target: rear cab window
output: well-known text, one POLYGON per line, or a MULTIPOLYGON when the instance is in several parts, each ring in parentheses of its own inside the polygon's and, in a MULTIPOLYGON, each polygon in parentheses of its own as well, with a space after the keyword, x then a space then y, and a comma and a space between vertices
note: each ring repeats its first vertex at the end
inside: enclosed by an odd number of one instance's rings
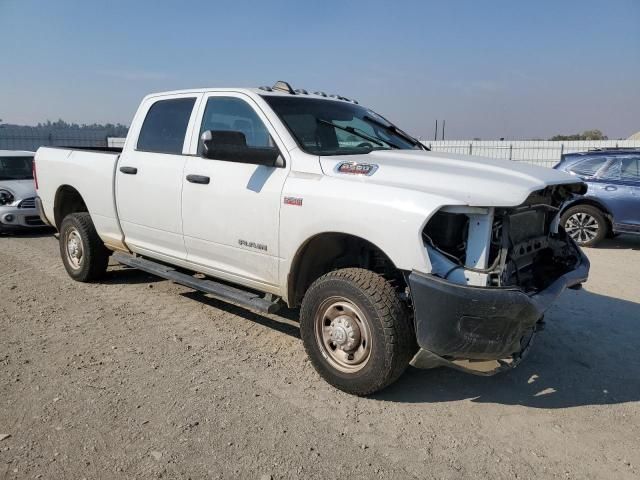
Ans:
POLYGON ((185 137, 196 98, 188 97, 163 100, 156 101, 149 109, 141 128, 137 143, 136 150, 140 151, 171 154, 182 154, 185 137))

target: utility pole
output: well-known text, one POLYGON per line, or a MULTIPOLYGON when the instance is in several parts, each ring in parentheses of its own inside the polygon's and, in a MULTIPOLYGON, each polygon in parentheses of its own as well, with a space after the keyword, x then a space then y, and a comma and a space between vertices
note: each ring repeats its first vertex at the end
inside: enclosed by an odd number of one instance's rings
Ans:
POLYGON ((436 118, 435 122, 435 126, 434 141, 437 141, 438 125, 438 121, 436 118))
POLYGON ((443 120, 442 125, 442 140, 446 139, 445 138, 445 124, 446 120, 443 120))

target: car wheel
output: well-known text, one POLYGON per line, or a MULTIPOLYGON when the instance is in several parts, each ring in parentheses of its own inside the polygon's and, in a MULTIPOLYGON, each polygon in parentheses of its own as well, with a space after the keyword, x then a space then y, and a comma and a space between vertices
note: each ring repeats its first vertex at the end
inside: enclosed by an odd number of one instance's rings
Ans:
POLYGON ((373 272, 358 268, 348 268, 331 272, 321 277, 313 283, 306 293, 302 303, 300 322, 301 335, 305 349, 314 367, 327 382, 345 392, 358 395, 367 395, 382 389, 392 383, 403 373, 416 350, 415 337, 406 305, 401 301, 392 285, 383 277, 373 272))
POLYGON ((577 205, 568 209, 562 214, 561 223, 567 233, 578 245, 586 247, 592 247, 596 245, 608 235, 608 224, 602 211, 596 207, 588 205, 577 205))
POLYGON ((60 229, 59 243, 62 260, 67 272, 75 281, 88 282, 98 279, 103 276, 106 271, 110 253, 97 234, 89 213, 82 212, 68 215, 63 219, 60 229))

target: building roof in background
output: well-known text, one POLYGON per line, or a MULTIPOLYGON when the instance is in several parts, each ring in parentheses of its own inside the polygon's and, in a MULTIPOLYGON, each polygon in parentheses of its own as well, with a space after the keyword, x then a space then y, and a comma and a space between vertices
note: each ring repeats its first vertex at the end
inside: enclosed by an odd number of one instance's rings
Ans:
POLYGON ((628 137, 628 140, 636 140, 640 141, 640 131, 639 131, 634 134, 628 137))

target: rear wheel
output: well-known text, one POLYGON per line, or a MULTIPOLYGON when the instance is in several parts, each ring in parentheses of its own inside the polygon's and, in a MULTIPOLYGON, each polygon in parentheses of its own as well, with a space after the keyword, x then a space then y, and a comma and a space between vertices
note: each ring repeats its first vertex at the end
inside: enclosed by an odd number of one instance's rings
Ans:
POLYGON ((314 282, 305 295, 301 309, 300 326, 303 343, 313 365, 318 372, 328 383, 345 392, 358 395, 368 395, 385 387, 393 382, 403 373, 416 349, 415 338, 407 310, 391 284, 381 276, 373 272, 357 268, 349 268, 328 273, 314 282))
POLYGON ((106 271, 110 253, 97 234, 89 213, 81 212, 68 215, 63 220, 60 227, 59 243, 61 256, 67 273, 75 280, 82 282, 89 282, 103 276, 106 271))
POLYGON ((602 211, 596 207, 589 205, 577 205, 568 209, 562 214, 561 223, 567 233, 578 245, 586 247, 591 247, 596 245, 608 235, 608 225, 605 217, 602 211))

